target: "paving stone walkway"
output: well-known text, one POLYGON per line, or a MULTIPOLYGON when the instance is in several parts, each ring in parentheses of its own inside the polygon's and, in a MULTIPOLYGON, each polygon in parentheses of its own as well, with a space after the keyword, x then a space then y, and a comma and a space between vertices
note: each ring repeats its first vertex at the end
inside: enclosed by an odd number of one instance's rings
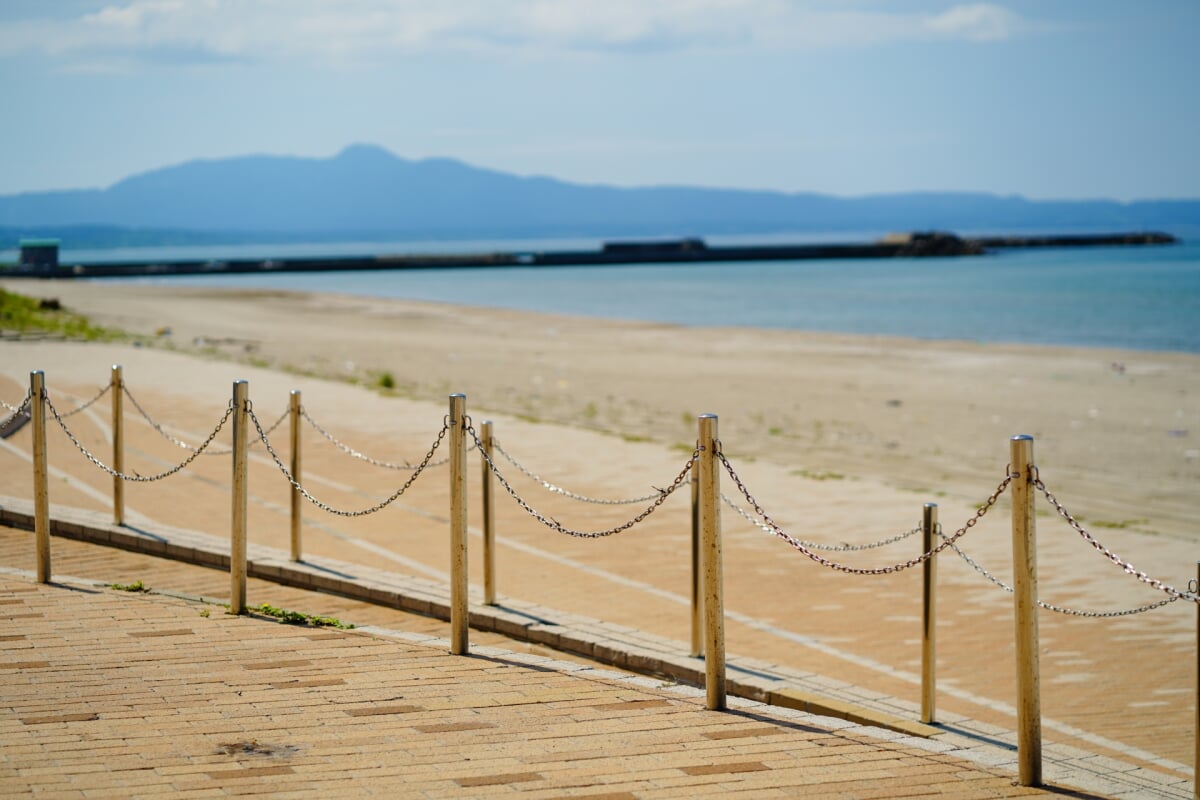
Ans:
MULTIPOLYGON (((475 609, 475 624, 491 616, 491 633, 472 632, 471 656, 449 656, 443 621, 260 578, 249 587, 250 600, 366 625, 352 631, 284 625, 260 616, 232 617, 217 602, 228 595, 228 575, 216 569, 54 537, 54 584, 34 583, 29 531, 0 528, 0 732, 0 793, 73 797, 243 794, 444 796, 617 797, 727 796, 884 797, 908 796, 1007 797, 1045 793, 1015 785, 1014 753, 1003 732, 972 733, 964 719, 927 737, 733 697, 729 713, 705 711, 702 691, 669 679, 640 677, 548 652, 542 644, 505 638, 496 629, 516 625, 545 630, 545 641, 589 641, 609 659, 624 649, 628 666, 644 668, 653 657, 661 674, 679 645, 541 608, 475 609), (107 588, 139 580, 156 591, 145 595, 107 588)), ((1047 790, 1075 797, 1191 798, 1190 781, 1082 752, 1057 753, 1048 747, 1047 790)), ((362 582, 367 594, 391 591, 436 614, 444 589, 413 579, 367 575, 360 566, 338 579, 362 582)), ((170 530, 137 533, 151 550, 204 552, 220 545, 199 534, 170 530)), ((770 685, 785 694, 801 687, 761 664, 732 664, 731 683, 770 685)), ((260 574, 284 577, 285 556, 252 550, 260 574)), ((321 562, 307 567, 327 578, 348 566, 321 562)), ((81 534, 89 520, 63 522, 57 524, 81 534)), ((122 532, 93 519, 94 531, 122 532)))
POLYGON ((422 634, 334 629, 282 624, 259 616, 231 617, 221 606, 160 594, 138 594, 69 578, 39 586, 30 576, 10 571, 0 579, 0 699, 0 794, 75 797, 213 796, 263 794, 275 797, 341 797, 380 793, 408 797, 484 796, 650 798, 718 796, 863 798, 920 795, 984 798, 1043 795, 1039 790, 1014 786, 1009 771, 964 760, 937 743, 891 736, 847 722, 737 700, 727 713, 707 711, 696 689, 477 644, 470 657, 448 655, 444 642, 422 634))

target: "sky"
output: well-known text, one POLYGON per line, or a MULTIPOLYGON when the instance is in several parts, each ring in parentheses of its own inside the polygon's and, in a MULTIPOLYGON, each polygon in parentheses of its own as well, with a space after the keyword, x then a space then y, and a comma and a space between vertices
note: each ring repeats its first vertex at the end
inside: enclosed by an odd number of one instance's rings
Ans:
POLYGON ((70 188, 104 188, 127 176, 187 161, 253 154, 330 157, 351 143, 376 143, 405 158, 452 157, 481 167, 590 184, 712 186, 853 196, 908 191, 976 191, 1041 199, 1200 197, 1200 0, 997 0, 311 0, 0 0, 0 93, 7 118, 0 126, 0 194, 70 188))

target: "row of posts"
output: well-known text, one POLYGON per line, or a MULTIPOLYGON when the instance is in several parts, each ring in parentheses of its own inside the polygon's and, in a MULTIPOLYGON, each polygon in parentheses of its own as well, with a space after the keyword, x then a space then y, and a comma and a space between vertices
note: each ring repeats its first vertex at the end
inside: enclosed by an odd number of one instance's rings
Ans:
MULTIPOLYGON (((1035 518, 1033 475, 1033 437, 1022 435, 1011 438, 1012 533, 1014 566, 1014 609, 1017 673, 1018 760, 1020 784, 1030 786, 1042 784, 1035 518)), ((691 655, 704 658, 706 667, 706 708, 716 710, 726 709, 726 690, 720 509, 719 443, 716 415, 706 414, 698 417, 698 457, 691 474, 692 551, 691 655)), ((450 606, 451 653, 463 655, 469 650, 468 555, 466 455, 467 414, 465 394, 449 396, 450 550, 451 569, 450 606)), ((246 611, 246 570, 249 421, 248 382, 233 382, 232 507, 230 570, 231 582, 230 611, 239 614, 246 611)), ((33 439, 34 500, 38 582, 50 582, 49 512, 44 372, 33 371, 30 384, 33 439)), ((935 606, 936 555, 923 563, 921 721, 935 724, 936 663, 935 606)), ((496 600, 493 562, 495 528, 493 480, 489 464, 494 458, 492 422, 481 423, 483 526, 484 602, 491 606, 496 600)), ((111 377, 113 446, 113 517, 116 525, 124 525, 124 444, 122 367, 114 364, 111 377)), ((290 392, 291 473, 296 484, 301 482, 300 430, 301 394, 290 392)), ((301 561, 301 492, 293 485, 291 497, 291 559, 301 561)), ((922 546, 927 553, 937 545, 937 504, 927 503, 922 512, 922 546)), ((1200 648, 1197 649, 1198 694, 1200 698, 1200 648)), ((1200 734, 1196 738, 1196 759, 1200 764, 1200 734)), ((1198 701, 1195 724, 1200 733, 1200 705, 1198 701)), ((1200 642, 1200 613, 1196 630, 1200 642)))

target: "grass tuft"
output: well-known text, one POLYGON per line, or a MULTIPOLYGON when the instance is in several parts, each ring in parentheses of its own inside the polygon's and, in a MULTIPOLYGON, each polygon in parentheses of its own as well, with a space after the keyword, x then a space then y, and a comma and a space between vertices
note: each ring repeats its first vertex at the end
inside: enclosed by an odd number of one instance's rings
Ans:
POLYGON ((352 624, 343 622, 333 617, 316 616, 294 611, 283 609, 263 603, 248 609, 255 612, 278 619, 288 624, 309 625, 320 627, 330 627, 342 629, 351 629, 356 627, 352 624))
POLYGON ((120 591, 143 593, 151 591, 150 589, 144 585, 140 579, 130 584, 109 584, 109 588, 120 591))
POLYGON ((70 339, 89 341, 109 341, 124 338, 124 333, 94 325, 85 317, 61 308, 56 300, 43 300, 0 289, 0 329, 25 333, 57 334, 70 339))

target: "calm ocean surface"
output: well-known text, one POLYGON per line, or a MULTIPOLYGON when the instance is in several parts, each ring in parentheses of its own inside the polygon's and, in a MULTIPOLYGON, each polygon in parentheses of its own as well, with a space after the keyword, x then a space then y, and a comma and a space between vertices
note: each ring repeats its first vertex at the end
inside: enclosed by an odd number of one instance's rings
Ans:
MULTIPOLYGON (((212 286, 255 287, 343 293, 704 326, 742 326, 992 342, 1011 342, 1200 352, 1200 241, 1171 246, 1013 251, 994 256, 953 258, 754 262, 684 265, 439 270, 181 277, 130 281, 212 286)), ((598 240, 544 242, 479 242, 416 246, 412 244, 326 245, 222 248, 221 257, 230 258, 434 250, 459 251, 592 248, 598 240)), ((77 260, 196 258, 198 249, 177 249, 75 254, 77 260)))

